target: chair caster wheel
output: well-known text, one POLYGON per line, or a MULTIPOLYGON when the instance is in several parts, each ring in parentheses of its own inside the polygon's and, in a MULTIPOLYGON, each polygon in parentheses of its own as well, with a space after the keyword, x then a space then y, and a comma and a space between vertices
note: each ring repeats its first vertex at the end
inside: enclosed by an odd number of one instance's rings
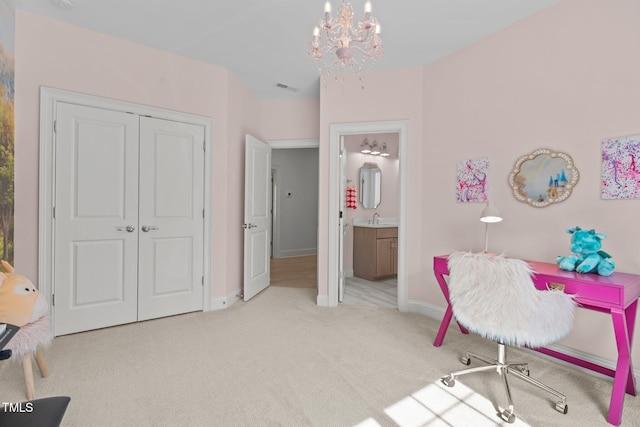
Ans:
POLYGON ((469 356, 464 356, 460 358, 460 362, 465 365, 469 366, 471 361, 469 356))
POLYGON ((441 382, 448 387, 453 387, 455 384, 455 379, 450 376, 448 376, 441 379, 441 382))
POLYGON ((514 423, 516 418, 514 414, 514 413, 507 409, 505 409, 500 414, 500 418, 509 423, 514 423))
POLYGON ((555 407, 556 410, 561 413, 566 414, 568 413, 568 405, 565 403, 561 401, 557 401, 559 402, 556 402, 555 407))

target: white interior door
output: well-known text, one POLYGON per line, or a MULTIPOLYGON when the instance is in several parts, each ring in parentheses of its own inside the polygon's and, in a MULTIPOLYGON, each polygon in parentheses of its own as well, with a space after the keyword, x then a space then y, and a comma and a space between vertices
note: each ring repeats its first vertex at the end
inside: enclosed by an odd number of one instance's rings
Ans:
POLYGON ((270 223, 269 201, 271 197, 271 185, 270 181, 271 167, 271 148, 268 144, 246 134, 245 165, 245 171, 244 236, 244 301, 248 300, 269 286, 270 280, 270 253, 269 249, 270 241, 269 235, 270 223))
POLYGON ((204 204, 204 127, 149 117, 140 117, 139 222, 139 256, 138 321, 193 311, 202 310, 204 277, 203 254, 204 204))
POLYGON ((55 172, 56 189, 54 213, 55 229, 54 310, 56 334, 59 335, 137 321, 138 220, 138 116, 124 113, 64 103, 60 103, 57 110, 55 148, 56 167, 55 172))

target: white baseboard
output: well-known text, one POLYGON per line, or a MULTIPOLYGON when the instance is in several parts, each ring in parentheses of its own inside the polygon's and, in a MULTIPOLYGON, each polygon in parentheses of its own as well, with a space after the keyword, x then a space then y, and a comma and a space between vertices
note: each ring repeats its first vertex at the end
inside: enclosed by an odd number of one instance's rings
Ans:
POLYGON ((317 255, 317 247, 302 249, 279 250, 277 258, 283 258, 300 256, 317 255))
POLYGON ((346 278, 355 276, 354 275, 354 270, 352 269, 348 269, 350 270, 344 270, 344 277, 346 278))
POLYGON ((444 316, 445 310, 438 306, 436 306, 419 301, 409 300, 407 307, 407 311, 411 313, 415 313, 419 314, 441 321, 444 316))
MULTIPOLYGON (((551 344, 546 347, 551 350, 555 351, 596 364, 614 371, 616 370, 616 362, 610 359, 604 358, 566 346, 559 344, 551 344)), ((613 382, 613 378, 608 376, 576 365, 530 349, 522 348, 522 350, 532 353, 561 364, 584 372, 613 382)), ((637 377, 640 375, 640 370, 634 368, 634 376, 637 377)))
POLYGON ((216 311, 228 308, 229 307, 240 299, 238 292, 234 292, 234 293, 225 297, 212 298, 210 301, 210 305, 208 311, 216 311))
POLYGON ((322 307, 329 307, 328 295, 318 295, 317 298, 317 306, 322 307))
MULTIPOLYGON (((585 352, 566 346, 559 344, 551 344, 546 348, 592 363, 614 370, 616 369, 616 361, 585 352)), ((445 311, 442 307, 436 306, 418 301, 412 300, 408 302, 408 312, 419 314, 441 321, 443 319, 445 311)), ((530 349, 523 348, 521 349, 556 362, 602 378, 608 379, 612 381, 611 377, 599 373, 561 360, 530 349)), ((634 376, 640 377, 640 369, 634 369, 634 376)))

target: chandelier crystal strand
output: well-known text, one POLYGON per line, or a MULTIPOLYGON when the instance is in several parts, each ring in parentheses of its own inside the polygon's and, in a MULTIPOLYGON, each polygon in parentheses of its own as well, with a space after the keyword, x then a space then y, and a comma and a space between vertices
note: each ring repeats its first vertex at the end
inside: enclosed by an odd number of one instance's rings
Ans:
POLYGON ((353 8, 348 1, 344 0, 335 15, 332 14, 331 2, 326 1, 324 15, 319 24, 314 28, 311 45, 308 56, 312 57, 319 66, 321 75, 326 84, 326 77, 332 74, 337 79, 345 74, 355 74, 362 84, 362 74, 366 66, 370 66, 374 60, 383 57, 384 53, 380 25, 373 15, 371 2, 367 1, 364 6, 364 17, 354 25, 355 18, 353 8))

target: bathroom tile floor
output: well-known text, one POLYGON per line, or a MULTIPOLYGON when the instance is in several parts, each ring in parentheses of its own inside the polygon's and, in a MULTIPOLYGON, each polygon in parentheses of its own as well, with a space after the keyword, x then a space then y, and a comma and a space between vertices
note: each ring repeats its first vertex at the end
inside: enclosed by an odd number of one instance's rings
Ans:
POLYGON ((376 281, 370 281, 356 277, 349 277, 345 279, 346 286, 345 289, 343 304, 356 305, 365 305, 383 307, 397 308, 397 278, 393 278, 376 281))

